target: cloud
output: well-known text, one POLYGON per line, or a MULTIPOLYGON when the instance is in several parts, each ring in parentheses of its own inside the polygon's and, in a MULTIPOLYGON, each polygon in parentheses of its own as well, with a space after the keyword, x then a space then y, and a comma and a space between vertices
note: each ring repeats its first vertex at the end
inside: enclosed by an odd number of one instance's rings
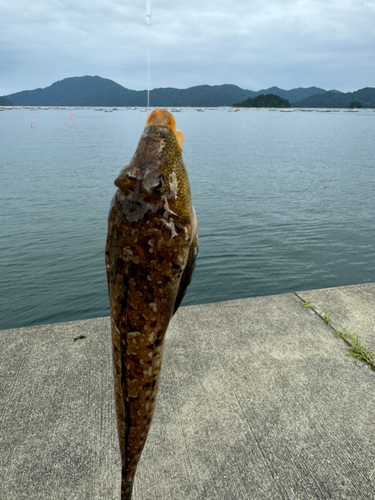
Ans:
POLYGON ((348 91, 374 85, 375 71, 372 63, 374 42, 375 6, 373 1, 359 0, 237 0, 198 1, 190 0, 152 2, 152 26, 146 26, 145 1, 113 0, 74 1, 70 0, 38 0, 33 2, 0 0, 0 65, 1 69, 0 96, 21 90, 47 86, 64 77, 91 74, 113 79, 128 88, 143 89, 147 86, 147 52, 150 45, 151 88, 173 86, 183 88, 206 83, 211 84, 231 83, 254 90, 273 85, 289 88, 314 85, 348 91))

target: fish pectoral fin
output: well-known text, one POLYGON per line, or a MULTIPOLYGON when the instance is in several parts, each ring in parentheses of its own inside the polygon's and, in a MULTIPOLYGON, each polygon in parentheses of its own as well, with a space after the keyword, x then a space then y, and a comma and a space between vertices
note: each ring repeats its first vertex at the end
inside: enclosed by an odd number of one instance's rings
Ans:
POLYGON ((183 148, 183 144, 184 138, 182 131, 176 129, 175 134, 179 143, 182 152, 183 148))
POLYGON ((180 305, 183 298, 186 292, 186 290, 191 281, 193 272, 195 268, 196 259, 198 252, 198 234, 196 234, 190 248, 187 263, 182 275, 178 292, 176 298, 173 314, 174 315, 180 305))

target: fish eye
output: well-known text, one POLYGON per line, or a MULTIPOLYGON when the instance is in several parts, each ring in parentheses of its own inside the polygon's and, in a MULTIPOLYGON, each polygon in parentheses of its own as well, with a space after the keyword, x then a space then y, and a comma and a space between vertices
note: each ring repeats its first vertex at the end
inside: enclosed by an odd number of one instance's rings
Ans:
POLYGON ((145 192, 149 194, 153 193, 158 196, 162 193, 165 185, 164 179, 164 175, 162 173, 153 171, 155 172, 150 172, 146 174, 142 183, 142 188, 145 192))
POLYGON ((155 185, 155 189, 159 191, 163 188, 164 184, 163 178, 160 178, 156 186, 155 185))

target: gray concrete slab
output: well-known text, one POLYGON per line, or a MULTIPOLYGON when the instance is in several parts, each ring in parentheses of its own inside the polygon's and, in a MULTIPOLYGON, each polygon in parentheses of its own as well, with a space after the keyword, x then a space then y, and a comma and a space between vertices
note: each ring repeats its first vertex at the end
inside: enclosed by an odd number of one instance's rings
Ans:
MULTIPOLYGON (((167 335, 160 388, 154 420, 135 480, 133 500, 340 499, 375 499, 375 481, 374 423, 375 402, 375 373, 369 369, 358 367, 353 359, 346 356, 347 346, 312 310, 302 308, 302 302, 294 293, 182 308, 173 318, 167 335)), ((4 331, 0 332, 0 500, 36 499, 119 499, 120 466, 113 405, 109 321, 107 317, 101 319, 4 331), (74 341, 80 334, 86 338, 74 341)))
POLYGON ((347 326, 348 331, 357 334, 363 347, 367 347, 375 354, 375 283, 368 283, 359 285, 332 288, 300 292, 296 292, 303 300, 314 305, 318 312, 326 311, 331 319, 331 325, 340 331, 347 326))
POLYGON ((110 365, 111 352, 109 318, 99 319, 0 331, 0 500, 43 499, 57 500, 74 499, 118 499, 115 486, 119 479, 120 460, 118 454, 115 415, 112 398, 112 375, 110 365), (87 338, 73 341, 80 334, 87 338))

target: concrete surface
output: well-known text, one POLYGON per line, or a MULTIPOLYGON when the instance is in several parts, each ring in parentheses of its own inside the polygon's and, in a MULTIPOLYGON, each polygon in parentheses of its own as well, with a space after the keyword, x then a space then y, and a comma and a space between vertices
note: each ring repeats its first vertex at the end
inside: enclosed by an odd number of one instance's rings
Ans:
MULTIPOLYGON (((375 345, 373 300, 375 296, 375 284, 255 298, 181 308, 171 322, 166 339, 161 382, 154 420, 136 477, 133 500, 338 499, 375 499, 375 372, 361 362, 346 356, 349 348, 313 310, 304 308, 301 297, 330 312, 332 320, 346 324, 370 345, 375 345)), ((0 500, 36 499, 119 500, 120 468, 113 402, 109 318, 0 331, 0 500)))
POLYGON ((329 315, 331 319, 331 325, 340 331, 346 327, 349 332, 357 334, 362 341, 363 347, 367 347, 373 352, 375 352, 375 324, 374 317, 375 295, 375 283, 368 283, 359 285, 300 292, 296 294, 305 301, 311 303, 320 313, 324 309, 329 315))

